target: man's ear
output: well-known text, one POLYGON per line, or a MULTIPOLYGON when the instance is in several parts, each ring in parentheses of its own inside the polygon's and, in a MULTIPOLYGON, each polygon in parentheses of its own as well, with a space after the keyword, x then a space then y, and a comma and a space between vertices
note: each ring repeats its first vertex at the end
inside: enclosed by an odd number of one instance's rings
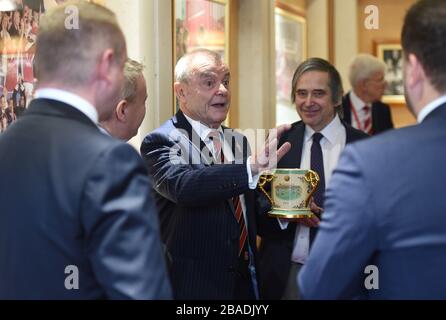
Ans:
POLYGON ((123 99, 124 100, 120 100, 115 110, 115 114, 117 119, 121 122, 126 122, 127 120, 126 114, 128 110, 128 104, 127 100, 123 99))
POLYGON ((175 82, 174 85, 174 91, 177 97, 180 101, 184 101, 185 97, 184 89, 185 91, 185 89, 183 84, 179 82, 175 82))
POLYGON ((115 55, 113 50, 112 49, 108 49, 104 51, 100 57, 97 67, 97 75, 98 79, 103 80, 107 80, 105 81, 110 82, 111 71, 115 59, 115 55))
POLYGON ((406 83, 409 88, 412 88, 418 84, 420 84, 421 81, 425 80, 426 76, 423 68, 417 57, 413 54, 409 54, 409 55, 406 61, 405 60, 406 65, 405 69, 406 75, 406 83))

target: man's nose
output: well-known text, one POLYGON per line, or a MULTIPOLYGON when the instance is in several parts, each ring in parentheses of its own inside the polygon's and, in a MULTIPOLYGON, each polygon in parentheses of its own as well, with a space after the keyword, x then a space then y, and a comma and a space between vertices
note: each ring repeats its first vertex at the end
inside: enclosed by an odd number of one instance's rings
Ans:
POLYGON ((313 99, 313 95, 310 93, 308 93, 305 99, 305 105, 307 105, 307 106, 312 104, 313 99))
POLYGON ((226 95, 228 94, 229 90, 223 83, 220 83, 217 93, 217 94, 226 95))

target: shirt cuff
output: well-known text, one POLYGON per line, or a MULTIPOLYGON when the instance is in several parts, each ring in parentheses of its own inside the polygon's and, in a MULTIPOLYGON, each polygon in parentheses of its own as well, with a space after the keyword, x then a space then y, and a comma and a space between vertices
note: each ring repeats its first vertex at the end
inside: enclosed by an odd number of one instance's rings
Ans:
POLYGON ((251 156, 247 158, 246 166, 247 164, 248 181, 249 189, 255 189, 257 186, 260 175, 260 174, 253 176, 252 175, 250 164, 251 156))

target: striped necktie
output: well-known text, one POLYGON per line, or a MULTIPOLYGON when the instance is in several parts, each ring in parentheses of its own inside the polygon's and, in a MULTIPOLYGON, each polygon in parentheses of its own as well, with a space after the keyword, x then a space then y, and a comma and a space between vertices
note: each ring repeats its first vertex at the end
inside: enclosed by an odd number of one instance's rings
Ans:
MULTIPOLYGON (((239 250, 238 254, 241 255, 245 248, 247 237, 247 230, 244 217, 240 199, 240 196, 234 196, 232 200, 234 208, 234 215, 239 225, 239 250)), ((225 163, 225 159, 224 154, 222 148, 222 143, 219 132, 216 130, 212 130, 208 135, 209 139, 213 142, 214 150, 214 158, 216 161, 216 163, 225 163)))

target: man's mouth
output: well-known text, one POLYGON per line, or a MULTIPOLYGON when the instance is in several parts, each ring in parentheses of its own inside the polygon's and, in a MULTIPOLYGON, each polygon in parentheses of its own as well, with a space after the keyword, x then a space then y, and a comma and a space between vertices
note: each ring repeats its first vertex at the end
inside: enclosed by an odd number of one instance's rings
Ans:
POLYGON ((304 113, 309 115, 313 115, 319 112, 319 109, 311 109, 309 110, 303 110, 304 113))
POLYGON ((221 103, 214 103, 210 105, 213 107, 218 108, 222 108, 226 107, 227 103, 223 102, 221 103))

